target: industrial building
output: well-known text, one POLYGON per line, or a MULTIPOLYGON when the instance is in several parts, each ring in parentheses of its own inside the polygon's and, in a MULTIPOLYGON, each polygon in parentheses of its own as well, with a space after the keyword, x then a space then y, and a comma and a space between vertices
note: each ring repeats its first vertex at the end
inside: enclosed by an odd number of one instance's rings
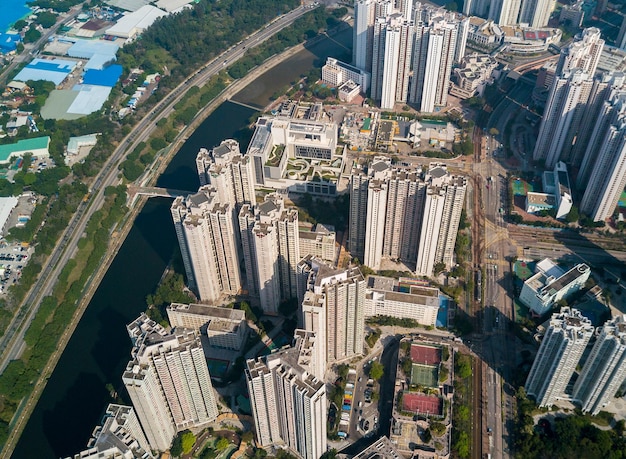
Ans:
POLYGON ((146 29, 152 25, 157 19, 169 15, 166 12, 152 5, 145 5, 137 10, 126 14, 113 26, 106 30, 106 34, 112 36, 124 39, 132 39, 141 34, 146 29))

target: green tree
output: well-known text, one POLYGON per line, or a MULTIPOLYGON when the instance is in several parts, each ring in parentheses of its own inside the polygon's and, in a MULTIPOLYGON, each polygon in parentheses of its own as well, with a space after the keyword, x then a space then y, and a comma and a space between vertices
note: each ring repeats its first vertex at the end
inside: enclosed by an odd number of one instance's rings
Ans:
POLYGON ((190 431, 184 431, 181 436, 181 440, 182 450, 184 454, 188 454, 192 449, 195 444, 196 440, 196 438, 194 434, 190 431))
POLYGON ((455 362, 455 367, 456 373, 459 377, 463 379, 467 378, 472 375, 471 362, 471 357, 467 355, 463 354, 457 354, 455 362))
POLYGON ((223 437, 221 437, 216 443, 216 448, 218 451, 222 451, 226 449, 230 444, 229 440, 227 438, 223 437))
POLYGON ((434 275, 436 276, 442 272, 446 269, 446 264, 443 262, 439 262, 435 264, 433 268, 434 275))
POLYGON ((444 423, 434 421, 430 423, 430 430, 437 436, 442 436, 446 431, 446 427, 444 423))
POLYGON ((18 31, 21 31, 27 24, 26 20, 20 19, 13 24, 13 28, 18 31))
POLYGON ((375 380, 378 380, 383 376, 384 372, 384 367, 380 362, 376 361, 374 361, 370 366, 369 373, 369 377, 375 380))
POLYGON ((565 218, 568 223, 573 223, 578 221, 580 217, 578 208, 576 206, 572 206, 569 213, 567 214, 566 218, 565 218))
POLYGON ((40 25, 44 28, 47 29, 55 25, 58 16, 53 13, 48 12, 44 11, 39 13, 35 22, 40 25))
POLYGON ((41 33, 32 25, 31 25, 24 35, 24 43, 33 43, 37 41, 41 36, 41 33))

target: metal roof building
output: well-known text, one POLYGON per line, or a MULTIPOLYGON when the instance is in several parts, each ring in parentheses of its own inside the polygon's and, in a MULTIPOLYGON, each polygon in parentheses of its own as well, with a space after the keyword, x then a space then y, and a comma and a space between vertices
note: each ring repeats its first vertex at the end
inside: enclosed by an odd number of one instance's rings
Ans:
POLYGON ((20 157, 27 153, 31 153, 35 157, 48 157, 49 155, 48 147, 50 142, 50 137, 48 136, 41 137, 21 140, 20 139, 17 143, 4 145, 0 145, 0 164, 8 164, 12 158, 20 157))
POLYGON ((123 69, 121 65, 117 64, 113 64, 100 70, 94 69, 88 69, 83 76, 83 85, 92 85, 110 87, 114 87, 122 73, 123 69))
POLYGON ((87 40, 77 39, 73 45, 67 50, 67 55, 74 58, 89 59, 89 61, 84 65, 85 70, 94 69, 101 69, 108 63, 116 60, 116 54, 119 48, 117 44, 108 41, 100 40, 87 40))
POLYGON ((155 22, 158 18, 169 15, 165 11, 150 5, 146 5, 137 10, 124 16, 113 26, 107 29, 105 34, 127 39, 132 38, 141 33, 155 22))
POLYGON ((104 104, 108 98, 112 88, 111 87, 91 85, 84 84, 82 85, 75 85, 72 91, 78 91, 78 94, 68 109, 68 113, 86 115, 99 110, 104 104))
POLYGON ((58 59, 41 59, 37 58, 21 70, 14 79, 19 81, 40 80, 50 81, 58 85, 73 71, 76 66, 76 62, 74 61, 58 59))

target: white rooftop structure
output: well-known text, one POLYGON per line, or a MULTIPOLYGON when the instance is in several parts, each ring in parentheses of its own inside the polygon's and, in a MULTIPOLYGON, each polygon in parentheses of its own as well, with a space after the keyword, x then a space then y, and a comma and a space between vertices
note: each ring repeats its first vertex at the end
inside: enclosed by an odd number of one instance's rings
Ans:
POLYGON ((533 312, 538 315, 542 315, 549 311, 558 301, 581 289, 589 278, 591 271, 590 267, 583 263, 577 265, 565 273, 551 259, 545 259, 537 264, 536 274, 525 281, 519 296, 520 301, 528 307, 533 312))
POLYGON ((144 6, 149 4, 151 0, 105 0, 105 3, 115 8, 133 12, 138 10, 144 6))
POLYGON ((112 88, 103 86, 89 85, 75 85, 73 90, 78 91, 78 94, 66 112, 73 114, 82 114, 86 115, 99 110, 104 104, 108 98, 112 88))
POLYGON ((67 154, 78 154, 81 147, 94 146, 97 142, 97 134, 91 134, 75 137, 70 137, 67 147, 67 154))
POLYGON ((92 40, 76 39, 75 43, 68 49, 67 56, 84 59, 90 59, 84 66, 85 70, 92 69, 101 69, 108 63, 116 60, 116 54, 120 46, 110 41, 100 40, 92 40))
POLYGON ((0 197, 0 234, 5 235, 5 227, 11 213, 13 209, 17 206, 18 202, 18 198, 13 196, 8 197, 0 197))
POLYGON ((191 3, 194 0, 159 0, 155 3, 157 7, 169 13, 171 12, 175 12, 181 9, 185 6, 191 3))
POLYGON ((125 15, 113 26, 106 30, 106 34, 128 39, 132 38, 139 34, 149 27, 159 18, 168 15, 165 11, 150 5, 146 5, 135 11, 125 15))

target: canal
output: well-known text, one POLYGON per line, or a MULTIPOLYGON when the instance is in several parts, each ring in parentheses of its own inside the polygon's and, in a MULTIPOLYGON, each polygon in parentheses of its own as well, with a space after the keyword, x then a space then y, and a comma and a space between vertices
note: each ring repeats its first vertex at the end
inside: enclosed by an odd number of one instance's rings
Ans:
MULTIPOLYGON (((131 344, 124 327, 146 309, 145 297, 153 291, 172 256, 179 250, 169 212, 171 199, 153 198, 146 204, 92 299, 48 382, 12 456, 15 459, 56 459, 70 456, 84 449, 94 428, 100 421, 107 404, 112 401, 106 385, 110 384, 129 402, 121 381, 121 375, 130 357, 131 344)), ((226 138, 235 138, 240 141, 242 152, 246 149, 252 132, 248 128, 249 119, 255 112, 240 105, 227 102, 218 107, 189 138, 158 181, 158 186, 192 190, 197 189, 199 184, 195 167, 195 156, 200 147, 212 148, 226 138)), ((265 107, 270 101, 269 97, 276 91, 310 70, 313 65, 320 65, 329 55, 350 62, 346 46, 351 46, 352 29, 347 29, 331 38, 327 38, 304 50, 269 71, 233 98, 238 101, 255 106, 265 107)))

